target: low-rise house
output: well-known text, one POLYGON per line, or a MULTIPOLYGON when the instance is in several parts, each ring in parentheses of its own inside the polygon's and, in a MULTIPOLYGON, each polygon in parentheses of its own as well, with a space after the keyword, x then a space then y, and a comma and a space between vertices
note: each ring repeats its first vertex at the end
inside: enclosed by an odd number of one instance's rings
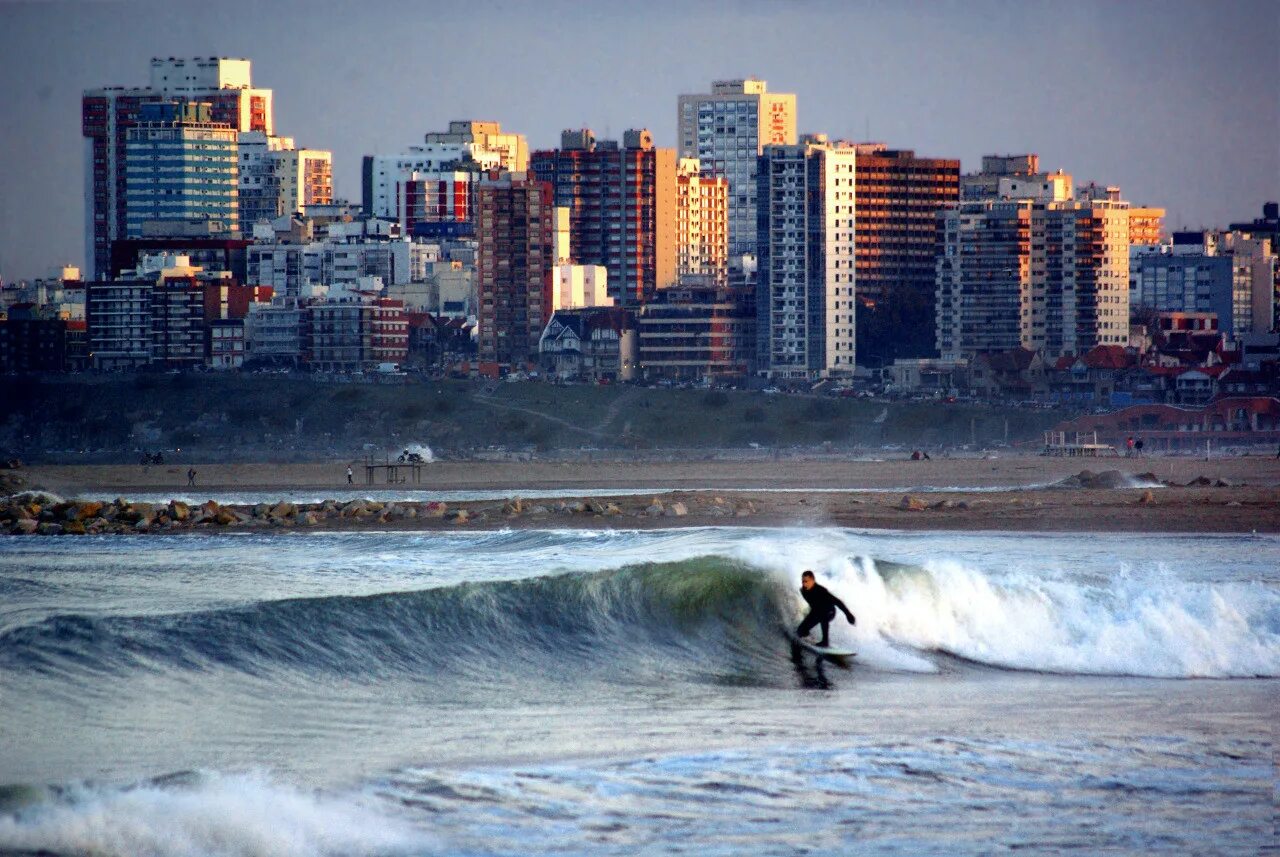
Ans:
POLYGON ((951 395, 970 388, 969 374, 970 367, 968 359, 946 360, 931 358, 899 358, 883 371, 893 391, 904 393, 930 393, 938 395, 951 395))
POLYGON ((1127 374, 1138 365, 1137 355, 1118 345, 1099 345, 1082 355, 1064 355, 1056 361, 1050 382, 1051 394, 1059 401, 1083 404, 1112 402, 1118 388, 1127 386, 1127 374))
POLYGON ((1046 364, 1040 353, 1021 347, 1005 351, 976 353, 970 364, 969 381, 971 391, 981 398, 1009 398, 1026 399, 1043 393, 1048 389, 1046 364))
POLYGON ((637 338, 634 315, 618 306, 555 311, 539 339, 540 364, 549 377, 560 380, 588 381, 592 382, 630 380, 635 374, 637 351, 637 338))

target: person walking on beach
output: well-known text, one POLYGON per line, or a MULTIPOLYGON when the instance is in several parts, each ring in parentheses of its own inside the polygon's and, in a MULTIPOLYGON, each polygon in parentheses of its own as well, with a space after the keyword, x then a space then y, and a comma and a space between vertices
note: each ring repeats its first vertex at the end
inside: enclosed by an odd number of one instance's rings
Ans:
POLYGON ((809 605, 810 610, 798 627, 796 632, 798 637, 804 638, 817 626, 821 627, 821 639, 816 645, 820 647, 829 647, 829 624, 835 619, 837 608, 843 612, 851 625, 856 624, 856 619, 843 602, 822 585, 817 584, 814 573, 807 569, 802 575, 801 595, 809 605))
POLYGON ((346 476, 348 484, 353 484, 353 472, 352 468, 349 464, 346 469, 346 476))
POLYGON ((1127 453, 1127 457, 1133 457, 1135 445, 1135 440, 1133 436, 1128 436, 1126 443, 1127 453))
POLYGON ((197 472, 194 468, 189 468, 187 475, 187 486, 191 487, 195 486, 195 483, 197 472))

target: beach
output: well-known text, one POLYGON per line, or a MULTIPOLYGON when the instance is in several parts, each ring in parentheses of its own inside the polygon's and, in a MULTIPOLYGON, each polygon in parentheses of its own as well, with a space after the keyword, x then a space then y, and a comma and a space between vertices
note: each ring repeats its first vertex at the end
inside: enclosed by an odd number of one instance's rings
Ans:
POLYGON ((322 515, 310 525, 326 529, 385 527, 431 529, 547 526, 653 528, 731 523, 752 526, 830 526, 916 530, 995 530, 1157 532, 1280 532, 1280 462, 1270 457, 1071 459, 1013 455, 987 458, 912 460, 861 460, 834 458, 731 460, 440 461, 422 465, 420 481, 387 482, 382 470, 368 483, 362 462, 353 464, 353 485, 345 479, 348 462, 288 464, 51 465, 23 469, 28 484, 67 498, 128 499, 160 504, 176 499, 195 506, 209 500, 243 509, 283 501, 318 510, 327 498, 344 505, 359 497, 415 511, 406 515, 322 515), (603 514, 579 507, 584 500, 615 508, 603 514), (196 469, 196 486, 186 486, 187 468, 196 469))

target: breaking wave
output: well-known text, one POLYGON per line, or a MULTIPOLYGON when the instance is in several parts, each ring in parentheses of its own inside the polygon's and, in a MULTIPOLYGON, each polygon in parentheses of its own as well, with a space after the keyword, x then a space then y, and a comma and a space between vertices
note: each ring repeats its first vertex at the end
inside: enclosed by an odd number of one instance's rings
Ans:
POLYGON ((1280 591, 1261 583, 1200 583, 1169 577, 1065 577, 1033 573, 991 574, 950 560, 908 565, 837 555, 805 557, 791 545, 774 554, 753 544, 734 557, 715 555, 587 573, 565 573, 510 581, 469 583, 425 590, 256 602, 247 606, 163 615, 127 616, 56 615, 0 633, 0 670, 65 674, 108 672, 229 669, 260 676, 282 671, 330 674, 362 680, 404 674, 483 681, 567 681, 590 672, 618 682, 722 679, 730 673, 786 682, 788 667, 781 632, 798 621, 804 606, 793 588, 803 560, 857 613, 855 629, 838 620, 832 635, 858 649, 860 667, 925 672, 966 668, 967 663, 1012 670, 1175 678, 1280 676, 1280 591))

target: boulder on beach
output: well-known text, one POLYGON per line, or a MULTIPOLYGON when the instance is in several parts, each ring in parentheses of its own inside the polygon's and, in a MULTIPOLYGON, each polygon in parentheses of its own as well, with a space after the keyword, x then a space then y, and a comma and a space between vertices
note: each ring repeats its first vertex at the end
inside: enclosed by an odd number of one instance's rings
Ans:
POLYGON ((71 504, 64 514, 68 521, 83 521, 90 518, 97 517, 105 505, 98 501, 83 501, 71 504))
POLYGON ((1108 470, 1097 473, 1084 468, 1077 474, 1065 478, 1055 483, 1050 487, 1068 489, 1103 490, 1111 490, 1135 487, 1140 477, 1136 477, 1118 470, 1108 470))

